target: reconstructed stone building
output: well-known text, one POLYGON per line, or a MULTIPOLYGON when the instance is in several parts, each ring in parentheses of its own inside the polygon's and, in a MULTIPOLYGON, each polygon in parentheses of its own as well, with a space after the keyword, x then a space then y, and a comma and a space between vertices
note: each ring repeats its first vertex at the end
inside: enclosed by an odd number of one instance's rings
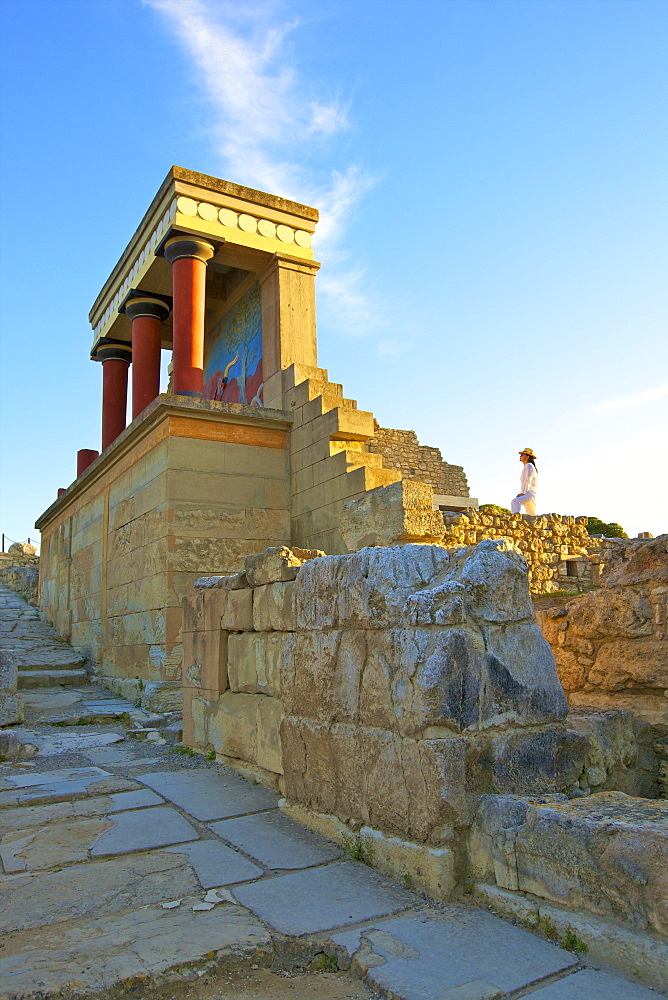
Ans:
POLYGON ((310 244, 319 213, 313 208, 173 166, 94 304, 89 317, 94 331, 91 359, 101 362, 103 384, 101 453, 83 447, 78 456, 77 479, 36 522, 42 532, 40 604, 61 634, 96 663, 103 677, 128 691, 139 689, 148 703, 180 703, 181 600, 200 575, 236 572, 246 555, 280 543, 313 547, 332 553, 346 552, 339 528, 343 502, 405 477, 432 481, 440 503, 458 511, 473 507, 462 468, 443 463, 436 449, 422 448, 411 433, 383 430, 316 365, 315 278, 318 268, 310 244), (161 351, 171 351, 173 370, 169 393, 160 394, 161 351), (125 426, 129 369, 132 422, 125 426))

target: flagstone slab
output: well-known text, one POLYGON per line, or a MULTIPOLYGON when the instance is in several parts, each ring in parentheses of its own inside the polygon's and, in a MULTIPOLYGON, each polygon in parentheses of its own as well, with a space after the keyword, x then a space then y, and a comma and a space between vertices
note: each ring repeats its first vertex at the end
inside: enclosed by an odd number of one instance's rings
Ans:
POLYGON ((188 963, 194 963, 214 953, 218 962, 269 965, 274 954, 269 934, 257 919, 238 906, 224 905, 202 912, 194 912, 189 908, 163 909, 158 905, 90 918, 66 921, 42 929, 37 940, 34 930, 20 931, 5 935, 0 960, 0 996, 5 1000, 17 1000, 31 996, 72 996, 93 991, 100 997, 115 984, 139 977, 152 977, 188 963))
POLYGON ((0 889, 0 935, 17 930, 35 928, 74 918, 89 917, 193 895, 199 896, 201 889, 191 864, 182 856, 156 851, 130 857, 121 856, 98 862, 87 861, 54 871, 40 872, 31 876, 7 878, 0 889))
POLYGON ((80 784, 92 783, 110 775, 108 772, 98 767, 85 767, 83 768, 69 768, 40 772, 19 773, 5 776, 0 779, 0 789, 21 788, 44 785, 50 787, 56 783, 70 782, 80 784))
POLYGON ((90 847, 111 827, 112 821, 105 815, 73 817, 60 823, 53 823, 42 826, 30 826, 22 830, 13 830, 3 835, 0 847, 0 857, 5 874, 11 874, 26 871, 33 872, 88 860, 90 847))
POLYGON ((276 930, 284 934, 301 935, 344 926, 397 912, 420 903, 419 898, 397 886, 390 880, 364 865, 351 862, 336 862, 329 865, 280 876, 236 888, 232 891, 236 899, 276 930))
POLYGON ((577 966, 578 957, 490 914, 453 906, 445 915, 423 912, 387 920, 375 927, 331 937, 334 943, 346 948, 351 955, 357 953, 356 961, 368 970, 367 977, 371 984, 405 1000, 455 1000, 461 997, 467 1000, 488 1000, 527 986, 544 978, 577 966))
POLYGON ((160 805, 164 805, 166 801, 150 789, 137 789, 139 790, 115 793, 110 796, 112 804, 111 812, 115 812, 133 809, 142 808, 160 805))
POLYGON ((279 795, 259 785, 254 785, 235 775, 206 770, 201 771, 161 772, 137 775, 137 779, 150 787, 198 820, 205 822, 264 811, 278 806, 279 795))
POLYGON ((166 806, 115 813, 109 819, 114 825, 97 839, 91 848, 91 857, 99 857, 131 853, 199 839, 199 835, 192 825, 175 810, 166 806))
POLYGON ((653 990, 603 972, 585 969, 556 982, 550 984, 531 993, 531 1000, 661 1000, 661 995, 653 990))
POLYGON ((264 870, 231 848, 214 840, 200 841, 166 849, 170 852, 186 855, 203 889, 217 888, 258 878, 264 874, 264 870))
POLYGON ((137 761, 142 762, 146 758, 140 758, 131 749, 118 749, 114 748, 108 749, 103 748, 88 750, 82 755, 94 764, 104 766, 122 765, 137 761))
POLYGON ((342 850, 322 837, 304 828, 280 813, 273 811, 251 816, 225 820, 210 824, 210 828, 222 838, 271 869, 301 869, 329 862, 342 856, 342 850))
POLYGON ((17 734, 22 743, 31 743, 38 747, 36 757, 56 755, 62 753, 79 753, 84 752, 92 748, 108 746, 120 742, 125 738, 123 734, 104 732, 84 733, 55 731, 46 735, 42 733, 38 734, 22 728, 17 734))

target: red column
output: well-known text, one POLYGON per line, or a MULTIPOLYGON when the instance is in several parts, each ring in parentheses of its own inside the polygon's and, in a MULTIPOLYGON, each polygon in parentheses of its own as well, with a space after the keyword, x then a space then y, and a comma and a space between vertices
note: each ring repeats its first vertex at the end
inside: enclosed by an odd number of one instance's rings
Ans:
POLYGON ((169 314, 171 299, 133 289, 128 295, 118 310, 125 313, 132 320, 132 416, 133 420, 160 394, 160 367, 162 332, 162 324, 169 314))
POLYGON ((164 255, 172 265, 173 317, 173 393, 197 397, 203 396, 203 368, 206 270, 207 262, 214 254, 214 247, 205 241, 190 237, 180 236, 168 240, 164 247, 164 255))
POLYGON ((128 369, 131 358, 131 348, 129 344, 102 337, 95 348, 94 359, 102 362, 103 372, 102 417, 102 452, 106 449, 125 428, 126 422, 128 369))
POLYGON ((77 452, 77 478, 81 475, 92 462, 99 457, 99 452, 91 449, 82 449, 77 452))

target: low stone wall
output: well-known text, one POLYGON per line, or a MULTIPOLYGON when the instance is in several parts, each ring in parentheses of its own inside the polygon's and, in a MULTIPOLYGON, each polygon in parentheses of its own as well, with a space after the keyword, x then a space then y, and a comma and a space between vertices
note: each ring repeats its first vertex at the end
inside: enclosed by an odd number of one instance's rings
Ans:
POLYGON ((448 546, 471 545, 490 538, 509 538, 524 555, 528 566, 530 591, 535 594, 547 593, 561 589, 581 589, 594 583, 593 571, 588 556, 592 541, 587 532, 587 518, 555 514, 537 515, 487 514, 483 511, 472 510, 465 514, 444 512, 445 534, 440 543, 448 546))
POLYGON ((406 480, 417 480, 432 486, 435 493, 465 497, 469 497, 469 488, 463 467, 449 464, 443 460, 441 452, 438 448, 421 445, 414 431, 383 428, 375 420, 374 425, 374 437, 367 442, 367 452, 382 455, 384 468, 400 471, 406 480))
POLYGON ((551 607, 537 608, 536 616, 543 633, 552 647, 561 681, 572 705, 600 708, 615 707, 628 708, 637 716, 655 725, 663 726, 668 737, 668 535, 653 539, 625 541, 605 548, 605 557, 600 560, 599 588, 551 607))
MULTIPOLYGON (((550 648, 535 622, 524 560, 507 540, 488 540, 455 550, 432 544, 366 548, 345 557, 277 548, 247 559, 245 573, 199 580, 194 596, 184 599, 184 742, 216 757, 284 793, 284 812, 345 845, 352 854, 444 901, 475 881, 478 892, 526 893, 588 915, 573 926, 588 928, 593 918, 627 921, 626 934, 665 933, 665 920, 658 904, 665 885, 659 858, 668 843, 665 803, 659 802, 658 758, 651 744, 643 743, 630 712, 584 712, 565 717, 567 708, 550 648), (597 853, 625 823, 633 833, 619 837, 621 854, 610 859, 597 853), (629 885, 629 864, 642 891, 629 885), (580 883, 592 888, 591 896, 576 889, 580 883)), ((644 937, 622 946, 635 956, 647 946, 644 937)))

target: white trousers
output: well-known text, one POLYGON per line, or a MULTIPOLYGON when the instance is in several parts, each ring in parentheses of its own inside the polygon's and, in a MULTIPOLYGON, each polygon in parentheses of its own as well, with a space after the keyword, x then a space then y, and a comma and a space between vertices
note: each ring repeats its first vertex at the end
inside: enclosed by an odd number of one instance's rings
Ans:
POLYGON ((535 498, 530 494, 524 494, 512 499, 511 504, 511 513, 520 513, 523 504, 525 507, 525 513, 532 515, 536 514, 535 498))

